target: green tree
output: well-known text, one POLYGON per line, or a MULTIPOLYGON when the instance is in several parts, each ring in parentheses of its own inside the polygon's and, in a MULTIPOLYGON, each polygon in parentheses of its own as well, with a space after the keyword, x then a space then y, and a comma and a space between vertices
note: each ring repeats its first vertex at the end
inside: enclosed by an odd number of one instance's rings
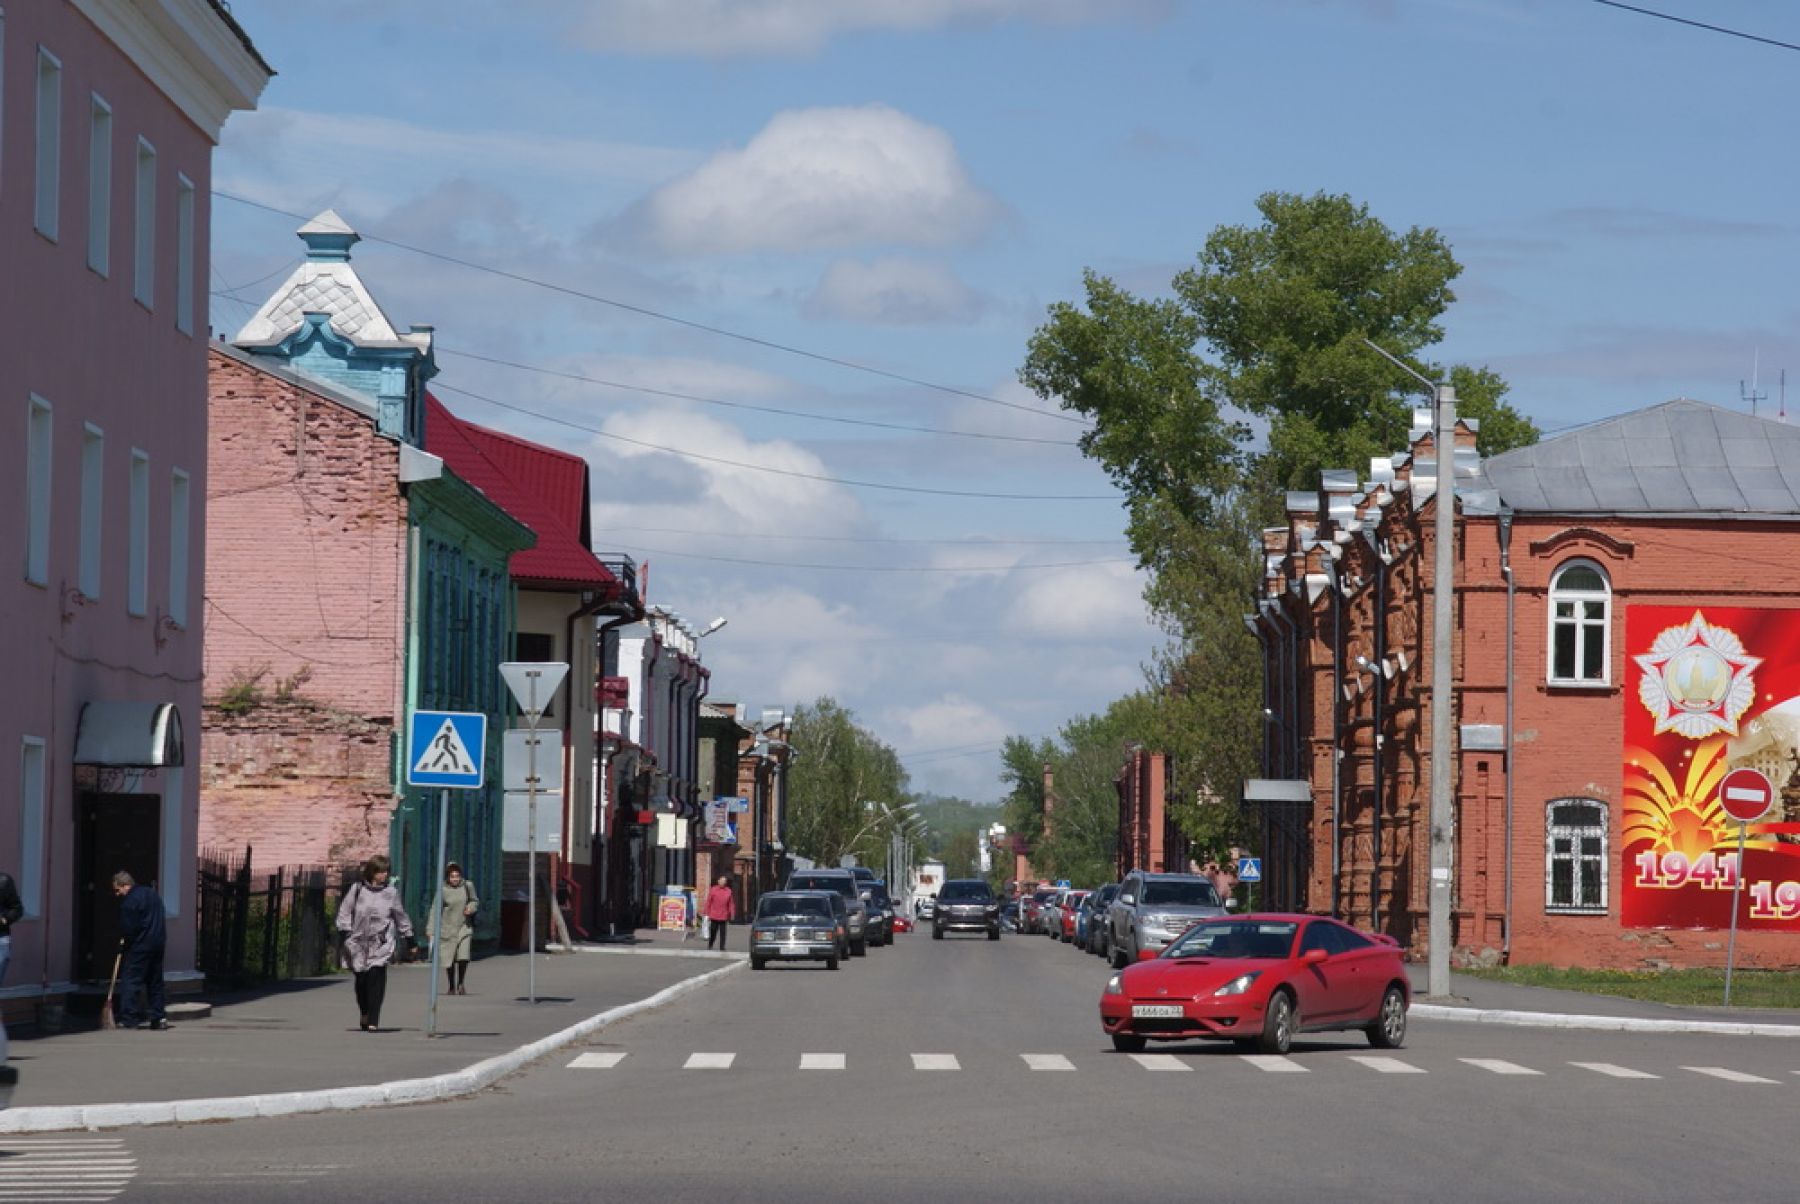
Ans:
MULTIPOLYGON (((1175 758, 1182 799, 1175 812, 1190 834, 1210 846, 1242 836, 1238 797, 1260 741, 1260 661, 1241 620, 1263 577, 1259 529, 1283 522, 1283 490, 1316 488, 1322 467, 1364 468, 1370 458, 1404 449, 1417 383, 1369 347, 1370 342, 1457 386, 1461 414, 1480 420, 1479 447, 1489 455, 1535 441, 1538 430, 1505 401, 1506 383, 1487 367, 1439 367, 1420 357, 1443 336, 1440 322, 1461 269, 1439 232, 1415 227, 1397 234, 1345 195, 1268 193, 1257 200, 1260 222, 1214 229, 1191 268, 1175 276, 1170 299, 1139 299, 1091 270, 1084 274, 1082 304, 1057 303, 1029 342, 1019 379, 1037 393, 1094 420, 1081 445, 1127 495, 1128 537, 1150 580, 1145 597, 1172 640, 1150 671, 1137 729, 1175 758)), ((1007 745, 1008 817, 1026 821, 1043 809, 1023 771, 1032 745, 1007 745)))
POLYGON ((894 750, 856 723, 853 713, 827 696, 796 710, 789 739, 797 755, 789 772, 788 832, 793 851, 823 864, 835 865, 844 854, 855 854, 861 864, 880 865, 891 828, 889 818, 907 798, 907 777, 894 750))

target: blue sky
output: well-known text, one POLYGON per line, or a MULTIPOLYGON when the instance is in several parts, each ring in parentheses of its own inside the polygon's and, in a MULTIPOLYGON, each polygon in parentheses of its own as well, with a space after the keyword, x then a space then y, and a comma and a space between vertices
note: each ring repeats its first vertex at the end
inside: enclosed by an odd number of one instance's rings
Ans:
MULTIPOLYGON (((1682 395, 1734 406, 1758 356, 1771 411, 1780 367, 1800 368, 1786 268, 1799 248, 1789 124, 1800 55, 1579 0, 523 0, 318 0, 306 5, 236 0, 232 10, 278 73, 256 112, 231 119, 214 165, 216 190, 303 217, 331 206, 368 237, 355 262, 393 321, 438 327, 439 397, 465 417, 585 454, 594 467, 596 544, 650 562, 649 596, 696 621, 731 620, 702 646, 718 698, 787 706, 831 693, 904 756, 916 787, 992 799, 1005 735, 1040 736, 1136 687, 1162 637, 1145 617, 1113 489, 1069 442, 1081 432, 1015 383, 1026 340, 1052 302, 1075 298, 1089 266, 1142 293, 1162 292, 1217 224, 1250 222, 1262 191, 1348 192, 1391 226, 1437 226, 1465 265, 1438 358, 1493 366, 1512 383, 1512 402, 1550 431, 1682 395), (576 297, 381 244, 377 237, 566 287, 576 297), (697 328, 711 327, 892 373, 861 372, 697 328)), ((214 326, 233 333, 300 256, 292 218, 223 198, 214 205, 214 326)), ((1800 43, 1800 10, 1749 0, 1656 0, 1662 11, 1800 43)))

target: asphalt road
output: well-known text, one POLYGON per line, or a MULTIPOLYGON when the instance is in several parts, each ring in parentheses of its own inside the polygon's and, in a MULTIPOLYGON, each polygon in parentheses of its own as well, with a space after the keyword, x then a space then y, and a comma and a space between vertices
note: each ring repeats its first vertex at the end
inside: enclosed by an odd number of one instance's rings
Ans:
POLYGON ((916 932, 835 972, 794 966, 736 974, 661 1011, 608 1029, 471 1100, 418 1107, 94 1135, 93 1156, 133 1167, 124 1199, 166 1201, 381 1199, 696 1201, 1041 1201, 1114 1199, 1317 1200, 1785 1200, 1800 1196, 1790 1135, 1800 1108, 1800 1040, 1518 1030, 1414 1020, 1405 1049, 1379 1059, 1359 1034, 1303 1039, 1289 1059, 1246 1059, 1225 1045, 1152 1046, 1150 1062, 1113 1052, 1095 1017, 1104 964, 1042 937, 932 939, 916 932))

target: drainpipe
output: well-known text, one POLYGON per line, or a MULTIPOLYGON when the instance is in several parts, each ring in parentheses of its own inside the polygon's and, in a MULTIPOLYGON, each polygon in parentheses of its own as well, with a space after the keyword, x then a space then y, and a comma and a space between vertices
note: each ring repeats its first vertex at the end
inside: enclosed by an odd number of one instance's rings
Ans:
MULTIPOLYGON (((617 917, 613 912, 611 869, 612 830, 618 801, 613 794, 610 777, 612 754, 606 742, 603 715, 597 715, 596 738, 600 744, 598 794, 600 804, 596 827, 603 839, 602 851, 593 864, 598 868, 594 875, 595 908, 605 908, 609 935, 617 935, 617 917)), ((639 617, 633 608, 597 626, 595 633, 597 676, 605 677, 607 637, 614 629, 639 617)), ((622 742, 628 737, 622 723, 619 737, 622 742)))
POLYGON ((1380 932, 1381 898, 1381 809, 1384 791, 1382 776, 1385 768, 1385 685, 1387 577, 1390 555, 1377 547, 1374 636, 1375 652, 1373 662, 1375 697, 1373 721, 1373 777, 1371 895, 1371 929, 1380 932))
MULTIPOLYGON (((1242 617, 1248 631, 1258 643, 1261 652, 1262 680, 1262 702, 1264 715, 1272 717, 1270 679, 1271 675, 1269 666, 1270 648, 1269 643, 1256 614, 1247 614, 1242 617)), ((1270 753, 1271 737, 1269 731, 1271 724, 1263 723, 1261 733, 1260 768, 1264 777, 1274 777, 1270 753)))
POLYGON ((1504 740, 1506 775, 1504 789, 1504 840, 1505 860, 1503 880, 1503 937, 1502 956, 1509 965, 1513 922, 1514 869, 1513 865, 1514 781, 1514 716, 1515 604, 1516 582, 1510 562, 1510 547, 1514 515, 1511 507, 1501 507, 1497 522, 1502 574, 1506 583, 1505 724, 1504 740))
POLYGON ((1325 562, 1333 604, 1332 688, 1331 824, 1332 828, 1331 885, 1331 915, 1340 916, 1341 832, 1342 683, 1343 635, 1343 598, 1341 593, 1336 560, 1328 556, 1325 562))

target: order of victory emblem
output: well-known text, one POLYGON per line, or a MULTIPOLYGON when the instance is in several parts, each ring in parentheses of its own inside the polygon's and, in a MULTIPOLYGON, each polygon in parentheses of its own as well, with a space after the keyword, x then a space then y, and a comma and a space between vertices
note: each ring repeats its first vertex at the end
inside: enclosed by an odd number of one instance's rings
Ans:
POLYGON ((1747 655, 1740 639, 1731 630, 1707 623, 1702 612, 1696 611, 1688 624, 1664 629, 1653 642, 1649 652, 1633 657, 1643 673, 1639 682, 1639 698, 1655 720, 1654 734, 1672 731, 1697 741, 1719 734, 1737 736, 1739 720, 1756 699, 1753 672, 1763 660, 1747 655))

